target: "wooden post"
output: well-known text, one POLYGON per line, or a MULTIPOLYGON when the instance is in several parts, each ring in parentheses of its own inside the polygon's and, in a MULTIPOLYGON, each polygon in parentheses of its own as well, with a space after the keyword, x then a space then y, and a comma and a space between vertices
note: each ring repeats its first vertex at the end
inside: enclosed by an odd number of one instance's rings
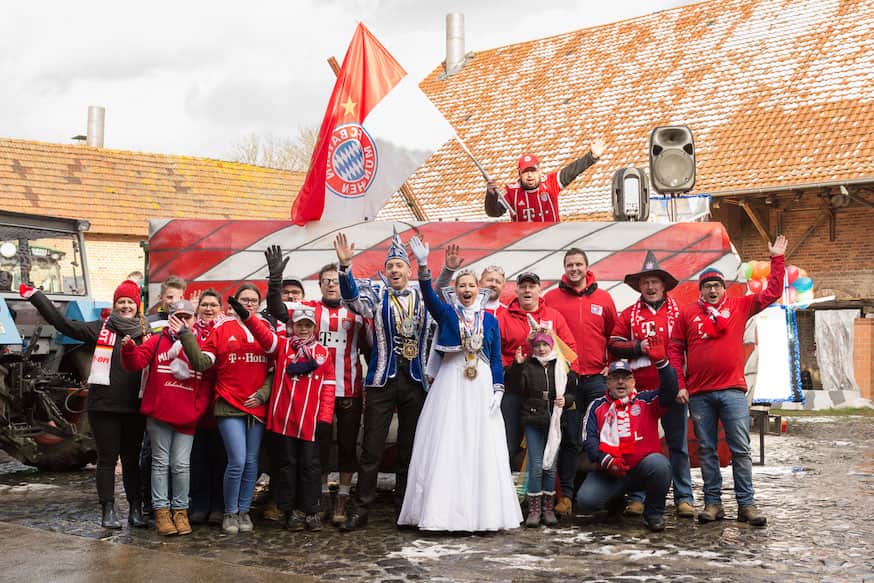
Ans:
MULTIPOLYGON (((415 218, 420 221, 426 222, 429 220, 424 210, 419 203, 412 189, 405 181, 398 190, 400 192, 415 218)), ((340 71, 340 66, 335 58, 332 55, 327 61, 335 75, 338 76, 340 71)))
POLYGON ((770 244, 771 238, 763 226, 758 216, 746 201, 742 200, 738 203, 744 210, 757 230, 766 245, 770 244))

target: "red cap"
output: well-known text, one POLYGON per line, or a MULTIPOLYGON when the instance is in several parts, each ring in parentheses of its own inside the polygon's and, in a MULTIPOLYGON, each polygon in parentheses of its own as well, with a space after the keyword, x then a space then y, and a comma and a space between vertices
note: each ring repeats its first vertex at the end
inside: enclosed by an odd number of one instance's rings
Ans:
POLYGON ((535 168, 539 167, 539 159, 535 155, 531 154, 525 154, 519 159, 518 166, 519 170, 522 171, 528 168, 535 168))

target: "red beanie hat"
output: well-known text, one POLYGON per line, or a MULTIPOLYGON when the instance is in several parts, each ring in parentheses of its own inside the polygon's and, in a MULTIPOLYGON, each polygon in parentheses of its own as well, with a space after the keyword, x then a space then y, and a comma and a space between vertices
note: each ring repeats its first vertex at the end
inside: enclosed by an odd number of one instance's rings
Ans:
POLYGON ((122 297, 131 299, 137 306, 138 310, 141 302, 141 297, 140 288, 138 284, 130 280, 125 280, 115 290, 113 297, 113 305, 122 297))

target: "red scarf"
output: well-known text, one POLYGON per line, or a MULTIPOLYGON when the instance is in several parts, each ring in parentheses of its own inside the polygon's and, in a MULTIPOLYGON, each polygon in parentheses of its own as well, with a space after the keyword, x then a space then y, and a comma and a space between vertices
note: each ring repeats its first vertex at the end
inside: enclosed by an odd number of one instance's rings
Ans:
POLYGON ((716 338, 722 336, 727 331, 729 311, 722 309, 726 302, 727 296, 716 306, 705 302, 699 298, 698 304, 702 312, 702 338, 716 338))
POLYGON ((629 413, 629 405, 633 403, 638 393, 632 389, 624 399, 613 399, 605 416, 600 435, 600 448, 603 452, 619 458, 634 451, 634 418, 629 413))
MULTIPOLYGON (((632 339, 646 339, 648 336, 642 326, 646 319, 641 316, 641 311, 644 305, 652 309, 642 298, 633 304, 630 316, 631 324, 631 333, 632 339)), ((670 338, 671 332, 674 325, 679 316, 680 312, 679 306, 675 300, 669 296, 666 296, 665 303, 667 314, 667 335, 665 339, 670 338)))
POLYGON ((314 333, 307 339, 302 339, 298 336, 294 335, 289 338, 291 349, 294 353, 294 362, 300 362, 313 359, 313 349, 316 344, 316 337, 314 333))

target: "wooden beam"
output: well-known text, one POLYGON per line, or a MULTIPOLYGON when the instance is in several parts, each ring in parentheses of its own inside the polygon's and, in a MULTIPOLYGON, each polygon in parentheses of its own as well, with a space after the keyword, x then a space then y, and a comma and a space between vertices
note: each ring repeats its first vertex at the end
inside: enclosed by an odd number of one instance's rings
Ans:
MULTIPOLYGON (((400 192, 416 220, 426 222, 429 220, 424 210, 419 203, 415 194, 407 182, 404 182, 399 189, 400 192)), ((338 76, 340 71, 340 66, 335 58, 332 56, 327 59, 328 63, 335 75, 338 76)))
POLYGON ((785 254, 786 259, 788 262, 789 257, 793 255, 813 233, 831 214, 828 208, 823 208, 821 213, 815 222, 808 227, 808 228, 789 250, 785 254))
POLYGON ((772 240, 768 233, 763 226, 758 216, 746 201, 740 201, 739 204, 744 210, 757 230, 766 245, 770 244, 772 240))

